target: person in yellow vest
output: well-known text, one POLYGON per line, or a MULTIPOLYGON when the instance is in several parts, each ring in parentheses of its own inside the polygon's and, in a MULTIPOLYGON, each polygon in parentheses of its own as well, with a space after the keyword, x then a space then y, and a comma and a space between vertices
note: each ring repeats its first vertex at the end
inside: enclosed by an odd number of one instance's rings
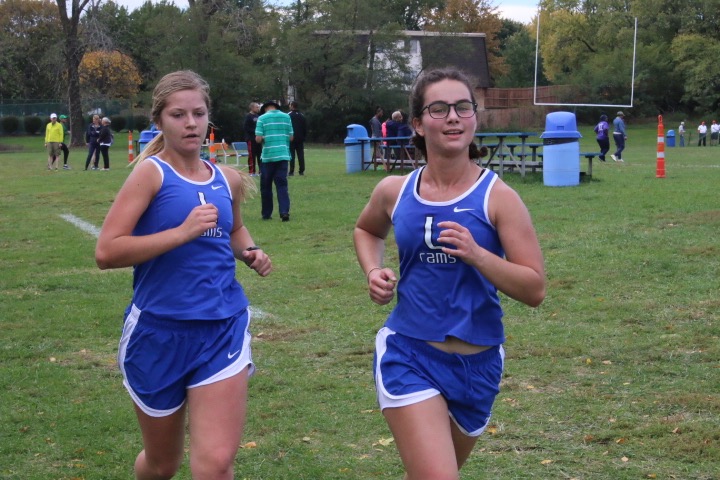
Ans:
POLYGON ((50 123, 47 124, 45 134, 45 144, 48 154, 48 170, 58 169, 56 162, 60 155, 61 151, 61 144, 64 139, 64 128, 57 120, 57 115, 53 112, 50 116, 50 123))

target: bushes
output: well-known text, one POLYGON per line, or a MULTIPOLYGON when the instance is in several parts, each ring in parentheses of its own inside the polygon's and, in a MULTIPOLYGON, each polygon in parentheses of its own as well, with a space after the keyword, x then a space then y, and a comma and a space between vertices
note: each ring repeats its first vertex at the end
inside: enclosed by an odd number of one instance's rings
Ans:
POLYGON ((112 130, 116 132, 120 132, 120 131, 124 130, 127 124, 127 120, 125 116, 117 115, 112 115, 110 118, 111 122, 112 130))
POLYGON ((20 124, 19 119, 15 116, 7 116, 2 118, 2 127, 3 131, 7 134, 15 134, 19 129, 20 124))
POLYGON ((25 132, 30 135, 34 135, 40 132, 43 126, 44 118, 37 116, 26 116, 23 120, 25 132))
POLYGON ((137 132, 147 129, 150 123, 148 117, 141 115, 132 115, 132 121, 130 125, 130 128, 137 132))

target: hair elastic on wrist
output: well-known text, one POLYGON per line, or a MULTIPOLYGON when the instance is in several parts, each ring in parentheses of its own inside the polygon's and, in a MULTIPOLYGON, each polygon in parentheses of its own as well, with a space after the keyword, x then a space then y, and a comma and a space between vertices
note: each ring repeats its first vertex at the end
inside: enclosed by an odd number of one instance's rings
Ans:
POLYGON ((376 270, 380 270, 383 268, 381 267, 374 267, 367 272, 366 277, 369 282, 369 277, 370 273, 371 273, 376 270))

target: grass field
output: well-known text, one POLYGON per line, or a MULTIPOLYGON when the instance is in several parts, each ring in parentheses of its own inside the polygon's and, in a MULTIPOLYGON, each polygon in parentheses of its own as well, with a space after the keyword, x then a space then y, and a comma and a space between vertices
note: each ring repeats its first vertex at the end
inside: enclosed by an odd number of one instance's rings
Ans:
MULTIPOLYGON (((504 179, 520 193, 532 214, 547 263, 548 295, 541 307, 533 310, 504 297, 508 339, 505 377, 489 431, 483 435, 462 474, 463 479, 720 479, 720 466, 720 147, 666 148, 666 178, 656 179, 656 127, 631 125, 625 164, 594 162, 594 176, 577 187, 553 188, 543 186, 542 174, 506 175, 504 179)), ((128 479, 141 442, 129 397, 123 389, 115 358, 124 309, 131 296, 131 269, 99 271, 94 262, 95 238, 59 216, 68 213, 98 228, 126 175, 127 145, 124 134, 117 134, 109 172, 83 171, 85 149, 71 150, 71 171, 47 172, 41 137, 0 137, 0 265, 0 479, 128 479)), ((236 478, 252 480, 401 479, 402 469, 392 438, 376 406, 371 373, 373 339, 390 310, 371 303, 351 243, 353 223, 384 171, 346 174, 343 146, 313 146, 307 150, 307 176, 290 178, 292 222, 260 222, 260 195, 247 202, 243 215, 257 243, 271 255, 275 269, 270 278, 259 278, 241 264, 237 271, 255 309, 253 355, 259 370, 251 380, 248 422, 243 447, 237 457, 236 478)), ((597 151, 591 131, 583 128, 582 151, 597 151)), ((387 265, 397 266, 396 251, 391 247, 387 265)), ((190 479, 186 464, 177 478, 190 479)))

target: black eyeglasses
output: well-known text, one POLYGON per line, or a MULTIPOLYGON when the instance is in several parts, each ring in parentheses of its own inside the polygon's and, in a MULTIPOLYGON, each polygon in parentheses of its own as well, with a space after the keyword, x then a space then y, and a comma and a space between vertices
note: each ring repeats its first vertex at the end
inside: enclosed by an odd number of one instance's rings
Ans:
POLYGON ((451 104, 441 101, 437 101, 425 106, 421 111, 427 110, 431 118, 438 119, 444 119, 449 115, 450 107, 454 107, 458 117, 469 118, 475 115, 477 108, 477 104, 470 101, 462 101, 457 103, 451 104))

